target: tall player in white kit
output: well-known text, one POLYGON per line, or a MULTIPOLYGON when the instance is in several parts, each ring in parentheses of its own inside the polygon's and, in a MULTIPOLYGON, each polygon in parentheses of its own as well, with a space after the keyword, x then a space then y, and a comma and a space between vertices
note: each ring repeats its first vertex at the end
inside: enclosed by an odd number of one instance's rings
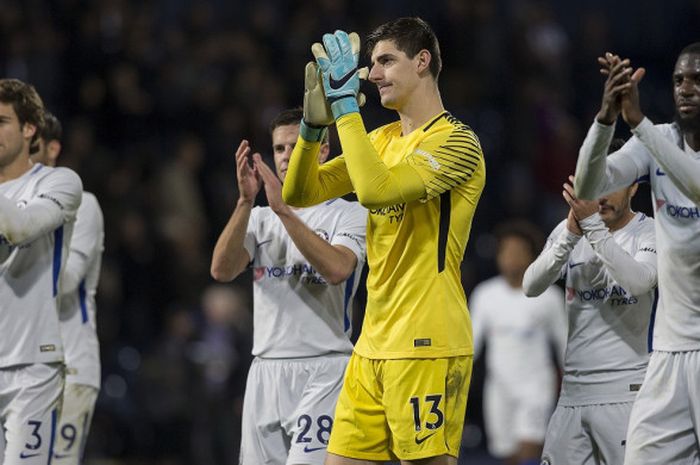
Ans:
POLYGON ((43 103, 33 87, 17 80, 3 78, 0 82, 0 335, 0 431, 4 432, 4 465, 17 464, 30 465, 51 463, 61 398, 64 384, 63 349, 59 327, 59 301, 60 277, 66 259, 74 221, 82 196, 81 179, 70 169, 45 167, 30 160, 30 148, 35 147, 43 124, 43 103))
POLYGON ((556 401, 557 368, 552 359, 552 347, 558 362, 562 361, 566 337, 566 319, 561 289, 548 285, 537 299, 529 299, 524 295, 522 285, 525 271, 541 249, 543 240, 542 233, 529 223, 521 221, 511 221, 502 224, 494 231, 498 241, 496 260, 500 274, 481 283, 472 292, 469 304, 472 320, 475 357, 480 353, 485 341, 487 346, 486 373, 484 388, 484 417, 490 453, 508 463, 523 465, 538 465, 548 421, 556 401))
MULTIPOLYGON (((62 407, 53 456, 54 463, 66 465, 78 465, 81 461, 100 386, 101 379, 99 345, 96 329, 96 306, 95 297, 100 273, 102 254, 104 247, 104 223, 102 211, 96 197, 88 192, 84 192, 74 225, 69 255, 64 267, 61 284, 60 319, 66 369, 66 376, 62 407)), ((62 127, 57 117, 46 111, 44 127, 40 132, 39 150, 30 157, 35 162, 54 167, 61 150, 62 127)))
POLYGON ((599 59, 603 73, 608 75, 600 109, 581 149, 576 171, 576 195, 580 198, 591 199, 624 187, 641 178, 649 177, 655 208, 655 220, 658 255, 658 276, 659 298, 654 328, 653 347, 646 376, 632 410, 627 439, 625 465, 665 465, 696 464, 700 462, 700 335, 700 43, 696 42, 683 49, 677 59, 672 78, 676 115, 674 124, 654 124, 641 113, 637 84, 645 74, 643 69, 632 70, 629 62, 609 53, 599 59), (620 149, 606 158, 606 150, 614 130, 614 125, 620 112, 632 131, 634 136, 620 149))
MULTIPOLYGON (((240 464, 323 465, 337 398, 341 388, 346 364, 352 351, 350 310, 365 257, 366 210, 357 203, 336 199, 309 208, 293 209, 282 202, 280 181, 284 181, 290 156, 298 137, 302 110, 286 110, 270 124, 277 175, 264 163, 258 153, 253 154, 253 166, 249 162, 250 147, 247 141, 242 141, 236 153, 238 185, 240 196, 231 218, 221 234, 214 250, 211 268, 212 277, 220 281, 231 281, 250 265, 254 273, 254 360, 250 369, 244 398, 240 464), (269 207, 252 207, 260 186, 264 185, 269 207)), ((327 141, 322 147, 320 163, 329 155, 327 141)))
POLYGON ((579 200, 573 194, 573 186, 566 183, 564 195, 571 208, 568 217, 552 231, 542 252, 526 271, 523 286, 528 296, 537 296, 558 279, 566 279, 566 306, 569 324, 563 378, 559 400, 548 426, 542 458, 542 464, 595 465, 622 465, 624 456, 627 426, 632 405, 644 378, 649 357, 648 340, 657 274, 655 237, 653 220, 630 209, 630 202, 637 189, 637 183, 595 201, 579 200))

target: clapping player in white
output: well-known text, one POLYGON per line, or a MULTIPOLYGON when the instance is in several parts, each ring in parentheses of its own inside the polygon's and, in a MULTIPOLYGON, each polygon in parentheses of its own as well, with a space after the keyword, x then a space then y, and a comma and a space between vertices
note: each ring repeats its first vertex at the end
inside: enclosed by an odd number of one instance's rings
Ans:
POLYGON ((622 464, 625 448, 625 437, 631 408, 643 379, 648 361, 648 338, 656 281, 656 250, 653 220, 630 209, 630 202, 637 189, 635 184, 603 197, 597 201, 585 201, 576 198, 571 184, 565 183, 563 194, 570 207, 568 217, 557 226, 549 236, 545 249, 525 273, 524 288, 527 296, 536 296, 557 280, 565 279, 569 331, 564 362, 564 374, 559 401, 548 427, 542 459, 547 464, 565 463, 572 465, 597 464, 622 464))
MULTIPOLYGON (((352 347, 350 340, 352 303, 365 257, 366 210, 357 203, 335 198, 308 208, 294 209, 283 203, 281 192, 290 156, 299 134, 302 110, 289 110, 281 113, 270 123, 276 174, 264 163, 259 153, 251 154, 249 143, 243 140, 236 153, 239 199, 230 220, 221 234, 214 250, 211 268, 212 276, 219 281, 231 281, 251 265, 254 275, 254 314, 253 361, 248 378, 244 400, 240 464, 320 465, 324 462, 328 440, 332 428, 336 402, 352 347), (252 207, 261 185, 265 190, 270 207, 252 207)), ((323 162, 328 154, 328 143, 324 140, 319 161, 323 162)))
POLYGON ((628 60, 609 53, 599 59, 602 73, 607 75, 601 107, 581 148, 576 170, 576 196, 585 199, 594 199, 627 186, 639 179, 649 179, 655 208, 655 220, 658 251, 658 278, 659 298, 653 333, 653 349, 645 378, 632 410, 626 445, 625 465, 676 465, 700 462, 700 396, 700 256, 700 41, 684 48, 679 54, 672 75, 673 94, 676 114, 674 123, 654 125, 640 110, 638 85, 645 73, 643 68, 633 69, 628 60), (607 146, 613 135, 615 122, 620 113, 634 135, 621 149, 607 156, 607 146))

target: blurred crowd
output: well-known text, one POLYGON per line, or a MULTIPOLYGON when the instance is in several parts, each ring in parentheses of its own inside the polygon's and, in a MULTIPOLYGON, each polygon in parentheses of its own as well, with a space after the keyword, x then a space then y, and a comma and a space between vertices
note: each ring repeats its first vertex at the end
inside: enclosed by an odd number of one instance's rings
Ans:
MULTIPOLYGON (((487 162, 487 184, 474 223, 463 271, 465 290, 495 273, 493 226, 508 217, 528 218, 547 232, 567 214, 560 187, 574 169, 579 145, 599 105, 602 83, 595 57, 610 49, 649 71, 641 87, 646 113, 656 122, 672 117, 671 70, 679 49, 697 39, 700 0, 635 1, 475 0, 355 0, 0 0, 0 74, 32 83, 64 126, 64 150, 60 163, 80 173, 86 190, 95 193, 105 213, 106 248, 98 299, 98 330, 102 345, 103 385, 87 450, 88 460, 112 458, 120 463, 197 464, 236 464, 240 406, 252 340, 250 275, 227 286, 213 284, 208 272, 212 246, 231 212, 237 196, 233 153, 243 137, 271 160, 268 122, 280 109, 301 105, 304 64, 312 58, 309 48, 324 33, 339 28, 365 34, 388 19, 418 14, 432 25, 441 43, 444 67, 440 80, 445 107, 479 134, 487 162)), ((368 102, 362 113, 370 129, 395 117, 379 106, 375 89, 365 84, 368 102)), ((478 434, 468 427, 466 447, 481 447, 478 434)), ((470 400, 470 421, 479 411, 477 391, 470 400)))

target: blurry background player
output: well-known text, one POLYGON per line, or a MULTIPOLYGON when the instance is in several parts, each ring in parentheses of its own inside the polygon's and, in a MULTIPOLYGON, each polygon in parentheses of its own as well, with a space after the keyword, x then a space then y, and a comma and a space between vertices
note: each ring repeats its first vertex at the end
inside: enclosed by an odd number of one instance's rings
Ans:
POLYGON ((639 102, 638 84, 645 73, 644 68, 633 69, 628 60, 609 53, 598 59, 602 72, 607 75, 600 109, 581 148, 577 165, 575 184, 577 198, 593 199, 628 186, 638 179, 649 178, 655 207, 655 222, 658 251, 658 278, 659 298, 654 327, 653 349, 645 378, 631 413, 626 445, 625 464, 677 465, 700 462, 700 403, 697 396, 700 391, 700 254, 700 42, 695 42, 680 51, 672 75, 673 94, 676 113, 675 123, 655 125, 642 114, 639 102), (615 123, 620 112, 634 135, 621 149, 606 157, 608 145, 613 136, 615 123))
POLYGON ((60 278, 67 256, 75 218, 82 196, 81 179, 68 168, 54 168, 32 163, 29 148, 35 148, 44 123, 44 108, 41 99, 32 86, 17 80, 3 79, 0 84, 0 430, 5 434, 4 464, 43 465, 51 462, 64 383, 63 350, 59 327, 59 302, 60 278))
POLYGON ((525 296, 522 287, 524 272, 541 249, 544 241, 541 232, 533 225, 524 221, 512 221, 499 225, 495 232, 498 240, 497 257, 498 275, 477 285, 471 294, 469 307, 471 312, 476 356, 483 345, 487 345, 486 376, 484 387, 484 417, 491 454, 510 464, 539 464, 547 423, 554 407, 558 377, 555 359, 561 364, 566 338, 566 323, 562 291, 557 286, 547 286, 540 297, 532 299, 525 296))
POLYGON ((323 36, 323 45, 316 43, 311 47, 321 72, 322 86, 333 118, 317 122, 305 115, 284 188, 285 198, 296 205, 309 205, 354 191, 361 203, 369 209, 367 233, 369 271, 367 281, 368 301, 361 333, 349 363, 338 405, 326 464, 347 465, 399 459, 405 464, 455 464, 459 453, 472 366, 472 333, 460 269, 474 214, 485 183, 485 162, 479 141, 473 130, 444 109, 438 83, 441 65, 439 42, 430 26, 419 17, 403 17, 378 26, 367 38, 367 52, 371 58, 370 81, 377 86, 382 106, 397 112, 398 119, 367 134, 357 101, 362 71, 358 69, 360 37, 340 30, 323 36), (344 154, 319 167, 316 159, 324 129, 334 118, 344 154))
MULTIPOLYGON (((254 271, 254 360, 250 369, 243 407, 241 465, 276 464, 323 464, 337 398, 352 345, 349 339, 352 299, 357 287, 365 256, 366 211, 355 202, 333 199, 309 208, 292 209, 282 201, 280 181, 284 182, 290 155, 298 137, 302 110, 286 110, 271 122, 272 145, 277 176, 262 160, 259 153, 253 154, 253 166, 249 162, 250 148, 246 140, 242 141, 236 154, 239 199, 229 222, 220 236, 213 253, 211 273, 218 281, 231 281, 250 265, 254 271), (269 207, 252 207, 260 186, 264 185, 269 207)), ((324 162, 328 154, 328 146, 325 140, 318 161, 324 162)))
MULTIPOLYGON (((88 192, 83 192, 82 200, 74 226, 69 255, 64 267, 61 284, 60 315, 61 330, 66 368, 66 379, 59 425, 54 450, 54 463, 76 465, 81 461, 100 386, 100 362, 99 345, 96 329, 96 311, 95 296, 100 274, 102 254, 104 247, 104 223, 102 211, 96 197, 88 192)), ((39 151, 30 157, 35 162, 54 167, 61 150, 62 127, 57 117, 46 111, 44 128, 40 131, 39 151)))
MULTIPOLYGON (((649 328, 655 292, 657 260, 653 220, 630 209, 631 200, 637 189, 637 183, 594 201, 576 199, 571 184, 565 184, 564 197, 571 208, 568 217, 550 233, 545 249, 525 273, 524 287, 528 295, 536 296, 558 279, 565 279, 567 292, 566 304, 569 321, 569 330, 564 367, 564 375, 559 402, 549 424, 543 455, 544 463, 578 465, 623 464, 627 427, 632 404, 642 383, 648 361, 649 328)), ((617 140, 615 145, 618 149, 625 141, 617 140)))

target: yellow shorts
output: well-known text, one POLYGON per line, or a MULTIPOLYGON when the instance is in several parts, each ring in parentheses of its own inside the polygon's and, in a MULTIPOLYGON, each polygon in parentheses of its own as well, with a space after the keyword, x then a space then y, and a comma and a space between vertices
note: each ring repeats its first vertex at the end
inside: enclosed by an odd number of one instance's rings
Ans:
POLYGON ((469 386, 472 369, 472 356, 429 359, 376 360, 364 358, 353 353, 347 367, 344 382, 336 408, 334 423, 327 452, 346 457, 374 461, 413 460, 443 455, 458 456, 460 447, 469 386))

